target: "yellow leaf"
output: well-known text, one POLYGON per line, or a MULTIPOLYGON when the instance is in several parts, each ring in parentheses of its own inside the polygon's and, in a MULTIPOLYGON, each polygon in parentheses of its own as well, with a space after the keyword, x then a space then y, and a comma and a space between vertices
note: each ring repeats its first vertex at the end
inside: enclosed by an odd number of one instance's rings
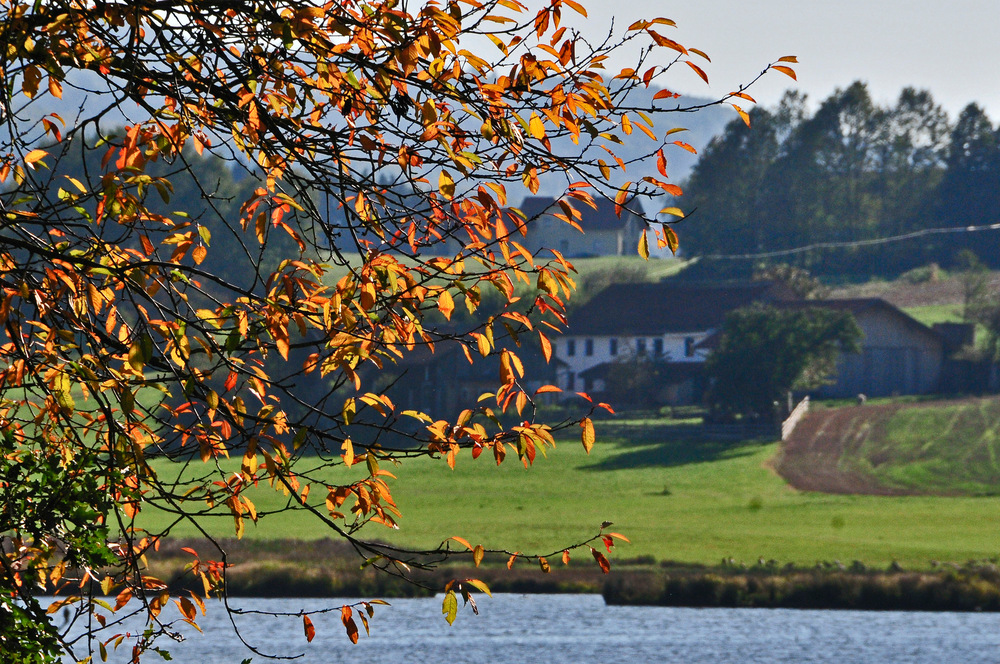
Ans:
POLYGON ((647 235, 644 230, 640 235, 639 243, 638 248, 638 253, 643 259, 648 260, 650 255, 648 243, 647 235))
POLYGON ((465 583, 474 587, 488 595, 492 597, 492 593, 486 583, 478 579, 466 579, 465 583))
POLYGON ((582 443, 587 454, 589 454, 595 442, 596 437, 592 420, 589 418, 584 418, 581 422, 582 431, 581 436, 582 443))
POLYGON ((659 211, 659 214, 666 214, 682 218, 685 216, 685 213, 680 209, 676 207, 665 207, 659 211))
POLYGON ((473 552, 473 560, 476 567, 478 567, 482 561, 484 557, 485 551, 483 545, 477 545, 473 552))
POLYGON ((31 151, 26 155, 24 159, 25 163, 29 164, 33 164, 39 161, 43 158, 49 154, 44 150, 36 149, 31 151))
POLYGON ((439 176, 439 190, 441 194, 445 199, 450 200, 453 198, 455 191, 455 184, 453 179, 447 170, 442 170, 439 176))
POLYGON ((540 140, 544 138, 546 134, 545 131, 544 126, 539 116, 534 111, 531 115, 529 123, 529 133, 535 138, 540 140))
POLYGON ((458 610, 457 598, 453 590, 449 590, 445 596, 442 606, 442 613, 444 614, 449 625, 453 624, 457 616, 457 608, 458 610))

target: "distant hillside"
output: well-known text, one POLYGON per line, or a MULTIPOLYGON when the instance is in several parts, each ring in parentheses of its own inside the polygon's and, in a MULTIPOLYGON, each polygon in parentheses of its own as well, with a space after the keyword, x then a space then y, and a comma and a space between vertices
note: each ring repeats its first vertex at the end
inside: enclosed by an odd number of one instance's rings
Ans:
MULTIPOLYGON (((680 111, 654 117, 656 135, 662 138, 668 129, 682 128, 687 130, 671 135, 670 141, 677 140, 689 144, 699 153, 694 154, 678 146, 668 145, 665 151, 668 175, 671 182, 677 184, 686 180, 700 154, 713 138, 722 133, 727 123, 738 117, 734 109, 727 105, 718 105, 691 112, 680 111)), ((638 131, 634 131, 626 145, 618 146, 610 145, 618 156, 629 166, 625 175, 617 174, 621 179, 635 181, 646 175, 657 175, 655 158, 639 160, 655 144, 638 131)), ((682 109, 712 103, 712 99, 685 96, 672 100, 658 100, 654 102, 653 97, 659 88, 652 87, 632 93, 631 104, 638 107, 671 109, 676 107, 682 109)), ((548 178, 542 177, 539 195, 553 196, 561 194, 567 182, 559 173, 548 178)), ((602 158, 609 161, 608 154, 599 148, 592 148, 586 153, 595 159, 602 158)), ((564 139, 567 144, 565 148, 570 150, 569 139, 564 139)), ((646 211, 654 214, 658 209, 646 211)))
POLYGON ((943 495, 1000 495, 1000 398, 992 397, 904 404, 900 403, 854 406, 832 409, 819 408, 809 413, 785 444, 776 464, 778 473, 796 488, 809 491, 878 495, 938 494, 943 495))

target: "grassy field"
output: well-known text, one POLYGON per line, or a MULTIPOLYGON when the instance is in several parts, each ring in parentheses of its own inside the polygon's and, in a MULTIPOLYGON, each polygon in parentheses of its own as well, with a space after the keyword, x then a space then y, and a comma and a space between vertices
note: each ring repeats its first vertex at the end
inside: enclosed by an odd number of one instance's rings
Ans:
MULTIPOLYGON (((884 566, 895 560, 909 567, 926 568, 932 560, 962 561, 1000 554, 1000 497, 886 497, 833 495, 795 492, 768 467, 778 447, 772 441, 736 444, 604 440, 587 457, 578 442, 564 442, 527 472, 515 461, 496 466, 463 458, 453 472, 443 461, 410 462, 395 470, 394 494, 404 513, 399 532, 373 527, 368 536, 413 546, 431 546, 449 536, 458 535, 486 546, 545 553, 591 535, 605 519, 633 541, 616 548, 617 557, 653 556, 657 559, 716 564, 725 557, 754 563, 760 557, 805 565, 834 560, 884 566)), ((325 535, 307 515, 288 513, 247 526, 246 537, 316 539, 325 535)), ((281 495, 263 488, 251 495, 259 511, 266 512, 283 506, 281 495)), ((208 527, 219 535, 232 535, 232 519, 222 516, 208 527)), ((160 523, 167 516, 149 511, 144 517, 160 523)), ((180 528, 175 535, 196 535, 193 530, 180 528)), ((172 469, 160 466, 161 475, 168 476, 172 469)))

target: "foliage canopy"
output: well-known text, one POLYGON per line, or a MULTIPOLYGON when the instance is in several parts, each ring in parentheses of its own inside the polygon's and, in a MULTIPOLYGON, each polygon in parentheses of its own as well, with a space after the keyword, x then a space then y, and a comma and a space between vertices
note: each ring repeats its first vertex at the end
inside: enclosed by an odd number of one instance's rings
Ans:
POLYGON ((718 413, 740 413, 763 417, 773 416, 776 402, 782 403, 788 391, 814 388, 823 384, 834 370, 839 352, 859 352, 862 333, 850 312, 814 307, 783 309, 765 306, 753 306, 731 312, 724 321, 718 345, 707 360, 706 371, 713 381, 708 397, 712 409, 718 413))
MULTIPOLYGON (((530 463, 553 442, 553 429, 534 418, 534 404, 550 387, 528 392, 516 346, 530 335, 548 358, 551 334, 566 326, 564 306, 574 286, 571 264, 556 251, 531 256, 517 241, 532 224, 508 201, 508 188, 537 192, 543 177, 560 184, 562 217, 573 226, 580 207, 604 196, 622 206, 680 189, 667 182, 667 152, 686 146, 652 123, 677 95, 664 89, 655 95, 661 108, 631 108, 628 91, 658 82, 675 67, 705 80, 704 54, 667 38, 669 19, 640 20, 622 34, 592 44, 561 24, 564 14, 587 15, 573 0, 552 0, 535 14, 513 0, 430 2, 419 7, 405 1, 179 0, 127 2, 0 2, 3 135, 0 141, 3 228, 0 232, 0 444, 2 448, 0 650, 33 661, 55 661, 63 651, 76 660, 113 648, 131 648, 135 660, 183 622, 195 623, 205 595, 224 591, 225 551, 191 551, 191 573, 203 582, 204 594, 179 594, 146 572, 146 559, 170 531, 144 531, 141 513, 155 508, 196 524, 207 514, 228 513, 238 536, 261 517, 250 495, 264 489, 287 495, 286 508, 310 511, 319 527, 349 541, 367 563, 396 574, 464 552, 478 564, 487 551, 455 536, 433 551, 413 552, 370 541, 359 531, 369 523, 395 527, 400 513, 390 491, 391 466, 413 456, 440 456, 453 466, 460 452, 530 463), (499 355, 497 388, 459 412, 423 414, 367 389, 371 377, 408 354, 455 343, 468 360, 499 355), (55 590, 87 629, 72 636, 56 628, 35 595, 55 590), (659 172, 629 174, 614 148, 632 138, 646 140, 659 172), (627 37, 649 43, 636 68, 605 72, 610 53, 627 37), (305 454, 315 463, 342 468, 342 484, 317 484, 300 467, 305 454), (149 462, 166 456, 182 466, 175 481, 159 477, 149 462), (452 317, 457 308, 476 313, 492 289, 495 307, 462 326, 452 317), (141 616, 148 628, 125 639, 118 620, 129 613, 141 616), (224 161, 229 174, 205 176, 208 157, 224 161), (239 472, 225 472, 223 458, 240 459, 239 472)), ((342 608, 346 634, 356 642, 374 601, 342 608)), ((446 587, 445 616, 454 621, 458 596, 486 586, 466 578, 446 587)), ((580 543, 606 572, 608 559, 590 545, 616 537, 602 529, 580 543)), ((661 245, 676 248, 677 237, 669 227, 648 218, 661 245)), ((540 563, 563 552, 504 553, 540 563)), ((595 442, 589 418, 578 429, 587 448, 595 442)), ((719 101, 750 97, 741 89, 719 101)), ((306 639, 315 633, 304 615, 306 639)))

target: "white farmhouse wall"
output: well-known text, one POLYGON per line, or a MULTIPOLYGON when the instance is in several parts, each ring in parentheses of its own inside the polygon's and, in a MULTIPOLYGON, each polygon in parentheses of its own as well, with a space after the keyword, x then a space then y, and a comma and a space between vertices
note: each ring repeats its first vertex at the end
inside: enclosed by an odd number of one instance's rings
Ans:
MULTIPOLYGON (((663 350, 658 357, 673 362, 703 363, 709 352, 695 347, 711 334, 712 330, 686 333, 675 333, 660 335, 620 336, 584 336, 568 335, 556 341, 554 353, 557 358, 566 364, 557 371, 557 386, 570 392, 584 390, 580 374, 596 366, 630 357, 638 352, 642 342, 645 346, 645 352, 652 356, 655 352, 657 338, 662 342, 663 350), (617 345, 616 354, 611 353, 613 340, 617 345), (587 354, 588 340, 592 347, 592 352, 587 354), (574 354, 569 354, 571 346, 574 354)), ((603 380, 598 382, 589 389, 596 391, 604 390, 603 380)))

